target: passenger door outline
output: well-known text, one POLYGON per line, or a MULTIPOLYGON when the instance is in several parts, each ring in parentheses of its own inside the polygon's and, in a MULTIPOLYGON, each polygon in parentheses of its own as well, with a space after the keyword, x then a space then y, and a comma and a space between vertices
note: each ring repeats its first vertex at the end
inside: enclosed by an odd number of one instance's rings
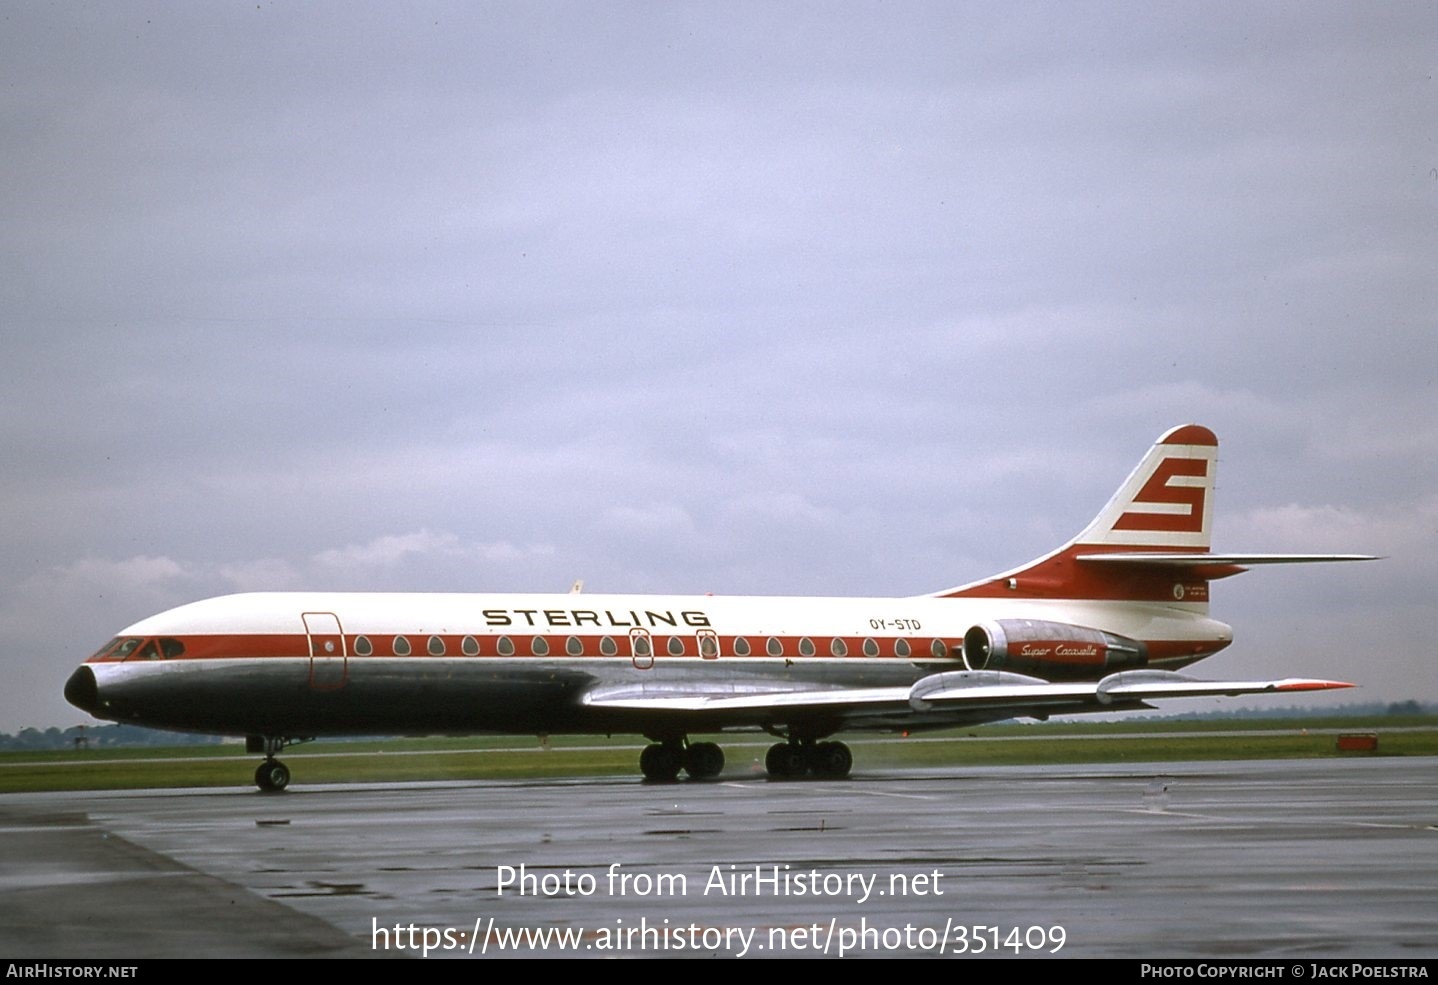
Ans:
POLYGON ((348 658, 346 641, 339 618, 334 612, 301 612, 301 617, 306 633, 309 656, 309 687, 313 690, 338 690, 347 684, 348 658))

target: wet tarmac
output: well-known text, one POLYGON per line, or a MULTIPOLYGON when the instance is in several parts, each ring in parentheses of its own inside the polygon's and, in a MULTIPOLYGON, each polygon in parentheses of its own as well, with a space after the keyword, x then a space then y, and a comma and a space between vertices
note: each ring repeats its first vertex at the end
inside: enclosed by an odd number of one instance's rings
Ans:
POLYGON ((1438 758, 1371 759, 858 772, 847 781, 775 782, 740 772, 712 782, 651 785, 629 777, 584 780, 306 786, 301 775, 287 793, 264 795, 250 789, 24 794, 0 796, 0 951, 26 957, 490 956, 731 955, 764 956, 965 954, 1153 958, 1430 958, 1438 956, 1438 758))

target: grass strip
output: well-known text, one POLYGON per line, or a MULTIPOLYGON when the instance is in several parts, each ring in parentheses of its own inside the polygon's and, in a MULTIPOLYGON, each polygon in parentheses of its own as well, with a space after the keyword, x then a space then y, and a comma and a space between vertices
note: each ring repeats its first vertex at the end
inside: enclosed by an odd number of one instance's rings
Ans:
MULTIPOLYGON (((1397 720, 1389 717, 1375 720, 1234 720, 1222 722, 1129 722, 984 727, 903 739, 846 737, 854 753, 856 774, 875 769, 1205 761, 1215 760, 1438 755, 1438 719, 1397 720), (1377 753, 1344 753, 1336 750, 1336 732, 1378 732, 1377 753)), ((292 747, 282 754, 299 784, 441 780, 531 779, 607 775, 636 776, 640 741, 635 737, 555 736, 547 748, 511 737, 396 739, 313 743, 292 747)), ((0 792, 237 786, 249 785, 260 756, 245 753, 239 744, 0 754, 0 792)), ((761 775, 763 755, 771 740, 747 734, 725 740, 726 776, 761 775)))

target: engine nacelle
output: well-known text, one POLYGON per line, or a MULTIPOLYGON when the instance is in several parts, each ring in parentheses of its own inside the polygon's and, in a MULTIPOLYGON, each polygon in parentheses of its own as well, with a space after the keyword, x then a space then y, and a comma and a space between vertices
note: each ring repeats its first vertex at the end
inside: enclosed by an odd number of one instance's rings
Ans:
POLYGON ((965 633, 963 651, 964 665, 971 670, 1001 670, 1038 675, 1050 680, 1096 679, 1118 670, 1138 668, 1147 664, 1147 648, 1143 642, 1099 630, 1069 624, 1038 620, 1003 619, 974 625, 965 633))

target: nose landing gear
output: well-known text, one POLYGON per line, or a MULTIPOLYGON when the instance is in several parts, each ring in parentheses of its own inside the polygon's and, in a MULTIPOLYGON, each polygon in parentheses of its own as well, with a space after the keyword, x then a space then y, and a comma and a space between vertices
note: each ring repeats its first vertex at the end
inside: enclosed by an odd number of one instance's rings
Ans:
POLYGON ((262 792, 277 792, 283 790, 288 784, 290 780, 290 769, 278 759, 267 759, 257 767, 254 776, 256 785, 262 792))
POLYGON ((262 752, 266 758, 255 770, 254 781, 260 792, 278 792, 284 790, 289 784, 291 777, 290 769, 274 756, 286 746, 310 740, 302 738, 271 736, 246 736, 246 751, 250 753, 262 752))

